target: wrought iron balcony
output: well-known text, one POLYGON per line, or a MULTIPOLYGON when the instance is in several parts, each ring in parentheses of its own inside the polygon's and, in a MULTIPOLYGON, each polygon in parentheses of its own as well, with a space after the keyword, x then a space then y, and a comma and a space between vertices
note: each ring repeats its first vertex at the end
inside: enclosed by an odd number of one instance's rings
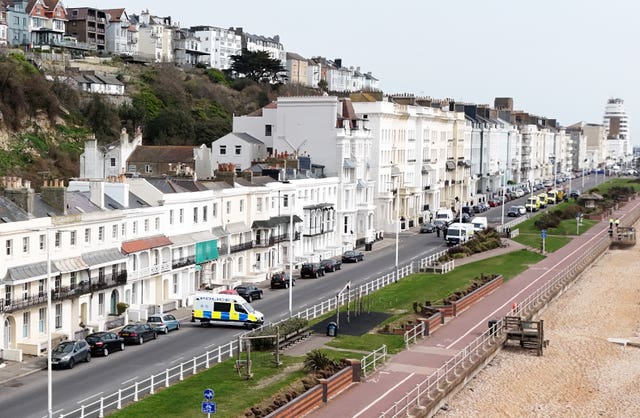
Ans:
POLYGON ((195 263, 195 256, 186 256, 188 257, 183 257, 172 261, 172 269, 175 269, 183 267, 190 265, 194 265, 195 263))
POLYGON ((242 244, 232 245, 230 248, 230 252, 233 253, 247 250, 253 248, 253 242, 247 242, 242 244))

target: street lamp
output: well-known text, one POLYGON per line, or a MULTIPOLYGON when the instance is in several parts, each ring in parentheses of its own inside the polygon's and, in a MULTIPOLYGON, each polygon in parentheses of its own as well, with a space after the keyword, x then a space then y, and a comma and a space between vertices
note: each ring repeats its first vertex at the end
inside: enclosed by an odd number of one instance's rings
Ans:
POLYGON ((48 418, 53 418, 52 399, 52 317, 53 319, 52 310, 52 297, 51 274, 51 249, 50 228, 47 228, 45 242, 47 253, 47 284, 46 288, 47 292, 47 393, 48 403, 47 408, 48 414, 48 418))
POLYGON ((290 237, 289 260, 289 300, 288 302, 289 314, 290 319, 293 315, 292 310, 292 290, 293 260, 293 236, 294 232, 293 223, 293 192, 290 196, 289 208, 290 210, 290 237))
POLYGON ((502 194, 501 215, 501 226, 505 225, 504 224, 504 215, 505 197, 506 177, 506 169, 507 167, 505 165, 504 173, 502 177, 502 194))

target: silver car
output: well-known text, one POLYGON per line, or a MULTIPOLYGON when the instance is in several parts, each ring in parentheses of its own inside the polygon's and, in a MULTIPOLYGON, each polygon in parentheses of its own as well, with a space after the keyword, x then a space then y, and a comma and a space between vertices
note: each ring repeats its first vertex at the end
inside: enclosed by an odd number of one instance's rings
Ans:
POLYGON ((76 363, 82 361, 88 362, 91 360, 90 345, 83 339, 81 340, 61 342, 52 352, 51 361, 52 367, 68 367, 69 369, 73 368, 76 363))

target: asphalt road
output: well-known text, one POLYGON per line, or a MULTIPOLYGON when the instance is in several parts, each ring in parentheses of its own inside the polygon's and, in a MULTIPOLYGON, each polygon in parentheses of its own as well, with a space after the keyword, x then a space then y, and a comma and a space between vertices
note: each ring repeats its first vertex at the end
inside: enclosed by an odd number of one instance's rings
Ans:
MULTIPOLYGON (((107 358, 93 358, 89 364, 80 364, 71 370, 53 370, 53 411, 56 416, 78 408, 83 401, 92 401, 126 387, 136 380, 141 380, 201 354, 217 346, 226 344, 239 334, 245 332, 243 328, 205 327, 185 322, 179 331, 159 336, 158 340, 146 342, 143 346, 128 346, 124 352, 113 353, 107 358)), ((349 281, 354 286, 394 271, 395 257, 394 234, 386 237, 384 248, 375 249, 381 243, 374 243, 374 252, 365 252, 364 262, 343 265, 342 270, 328 274, 317 279, 298 279, 296 285, 292 288, 294 313, 334 296, 349 281)), ((47 415, 47 375, 45 370, 10 382, 0 386, 0 416, 40 418, 47 415)), ((420 234, 412 231, 399 233, 399 266, 439 251, 445 247, 444 239, 433 234, 420 234)), ((254 301, 251 305, 265 314, 266 320, 272 322, 288 317, 288 289, 266 289, 263 300, 254 301)), ((490 224, 500 224, 502 207, 495 207, 481 215, 487 217, 490 224)), ((512 205, 523 205, 528 195, 506 203, 505 222, 511 219, 506 217, 507 208, 512 205)), ((585 190, 595 184, 594 175, 585 179, 585 190)), ((575 188, 582 189, 581 179, 574 179, 575 188)), ((605 179, 599 176, 599 182, 605 179)))

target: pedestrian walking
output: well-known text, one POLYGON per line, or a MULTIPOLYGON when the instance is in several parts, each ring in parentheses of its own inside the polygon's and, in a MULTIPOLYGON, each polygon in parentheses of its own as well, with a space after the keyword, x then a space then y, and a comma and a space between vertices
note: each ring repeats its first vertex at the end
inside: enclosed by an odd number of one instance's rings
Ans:
POLYGON ((618 229, 620 221, 619 218, 616 218, 615 223, 616 230, 618 229))
POLYGON ((614 221, 613 217, 612 219, 611 217, 609 220, 609 229, 613 229, 614 221))

